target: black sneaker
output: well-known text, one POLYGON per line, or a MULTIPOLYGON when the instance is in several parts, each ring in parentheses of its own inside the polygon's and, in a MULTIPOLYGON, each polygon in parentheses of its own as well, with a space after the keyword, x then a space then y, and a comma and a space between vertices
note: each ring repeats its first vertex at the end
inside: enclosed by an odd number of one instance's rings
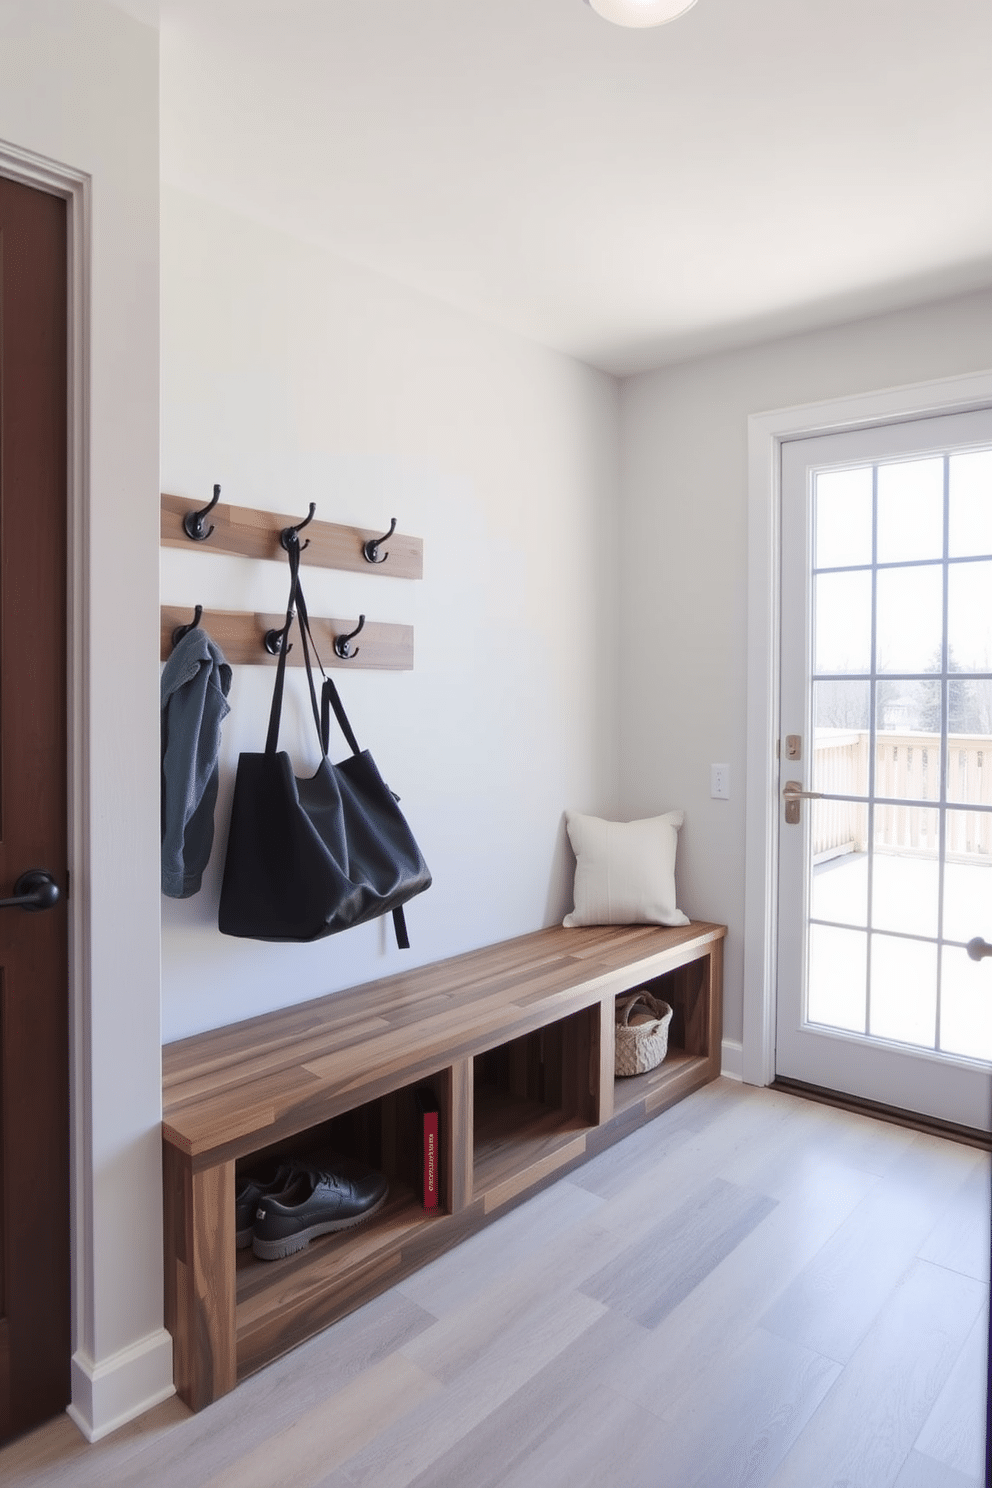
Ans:
POLYGON ((264 1260, 275 1260, 301 1250, 315 1237, 358 1225, 381 1208, 388 1196, 388 1182, 379 1172, 355 1168, 350 1172, 295 1164, 292 1184, 280 1194, 261 1197, 254 1219, 252 1245, 255 1256, 264 1260))
POLYGON ((261 1198, 266 1195, 279 1192, 290 1184, 294 1176, 294 1171, 290 1163, 278 1157, 254 1172, 236 1177, 235 1188, 236 1218, 236 1247, 240 1249, 251 1247, 255 1214, 261 1198))

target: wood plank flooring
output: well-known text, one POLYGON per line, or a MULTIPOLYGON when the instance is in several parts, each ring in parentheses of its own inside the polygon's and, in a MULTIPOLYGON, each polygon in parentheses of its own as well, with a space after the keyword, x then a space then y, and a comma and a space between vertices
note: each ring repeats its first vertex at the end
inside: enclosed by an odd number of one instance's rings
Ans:
POLYGON ((719 1079, 262 1372, 196 1416, 173 1399, 94 1447, 86 1444, 66 1416, 0 1451, 0 1481, 9 1488, 172 1488, 641 1488, 979 1488, 984 1483, 990 1161, 980 1150, 776 1092, 719 1079))

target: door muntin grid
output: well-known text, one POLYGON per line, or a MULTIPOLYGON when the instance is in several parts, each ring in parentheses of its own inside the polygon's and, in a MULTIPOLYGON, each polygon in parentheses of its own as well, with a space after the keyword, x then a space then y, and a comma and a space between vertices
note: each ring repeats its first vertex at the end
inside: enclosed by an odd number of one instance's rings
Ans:
POLYGON ((980 908, 976 872, 992 884, 992 448, 977 448, 819 469, 811 473, 810 698, 810 789, 822 793, 806 819, 808 925, 804 1023, 955 1058, 992 1060, 992 1024, 966 966, 964 948, 980 908), (847 873, 843 894, 829 879, 847 873))

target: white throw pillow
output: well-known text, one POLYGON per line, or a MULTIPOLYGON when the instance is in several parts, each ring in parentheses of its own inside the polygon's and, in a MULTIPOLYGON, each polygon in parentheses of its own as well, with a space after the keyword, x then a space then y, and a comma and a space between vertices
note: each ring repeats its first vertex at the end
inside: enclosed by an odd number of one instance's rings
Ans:
POLYGON ((684 822, 684 812, 675 811, 653 818, 624 823, 609 821, 567 810, 565 823, 576 860, 573 910, 563 921, 564 926, 609 925, 648 923, 675 926, 690 924, 688 917, 677 908, 674 875, 678 830, 684 822))

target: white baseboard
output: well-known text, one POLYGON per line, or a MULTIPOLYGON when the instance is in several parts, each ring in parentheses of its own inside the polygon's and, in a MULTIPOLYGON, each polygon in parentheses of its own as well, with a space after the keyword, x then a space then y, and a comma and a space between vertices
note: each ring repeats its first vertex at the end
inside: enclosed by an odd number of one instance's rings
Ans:
POLYGON ((87 1440, 96 1442, 173 1394, 173 1347, 171 1335, 164 1329, 158 1330, 97 1364, 81 1349, 74 1354, 71 1363, 72 1401, 66 1411, 87 1440))
POLYGON ((741 1081, 743 1066, 743 1046, 741 1042, 732 1040, 723 1039, 721 1049, 721 1074, 726 1077, 741 1081))

